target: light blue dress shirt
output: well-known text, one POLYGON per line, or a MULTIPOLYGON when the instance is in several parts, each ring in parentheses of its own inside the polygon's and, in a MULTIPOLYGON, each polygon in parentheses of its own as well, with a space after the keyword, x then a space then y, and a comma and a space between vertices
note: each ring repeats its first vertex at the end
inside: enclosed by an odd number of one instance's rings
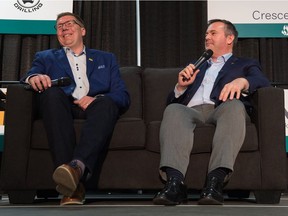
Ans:
MULTIPOLYGON (((225 63, 232 55, 232 53, 228 53, 226 54, 221 56, 217 58, 216 62, 213 62, 211 58, 208 61, 209 65, 210 65, 206 71, 205 74, 204 78, 200 86, 196 92, 195 94, 187 105, 189 107, 191 107, 204 104, 214 104, 214 103, 210 98, 211 93, 216 79, 218 75, 220 70, 221 70, 225 63)), ((177 91, 176 87, 174 91, 175 93, 175 97, 179 97, 187 90, 185 90, 181 92, 177 91)))

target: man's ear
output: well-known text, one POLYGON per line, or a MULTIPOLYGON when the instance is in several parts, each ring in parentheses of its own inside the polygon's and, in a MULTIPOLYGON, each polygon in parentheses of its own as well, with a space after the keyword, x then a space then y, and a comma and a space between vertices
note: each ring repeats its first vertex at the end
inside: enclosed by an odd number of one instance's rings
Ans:
POLYGON ((83 26, 81 29, 82 36, 85 36, 86 34, 86 30, 83 26))
POLYGON ((235 36, 231 34, 232 35, 228 35, 227 38, 227 44, 230 45, 232 44, 235 38, 235 36))

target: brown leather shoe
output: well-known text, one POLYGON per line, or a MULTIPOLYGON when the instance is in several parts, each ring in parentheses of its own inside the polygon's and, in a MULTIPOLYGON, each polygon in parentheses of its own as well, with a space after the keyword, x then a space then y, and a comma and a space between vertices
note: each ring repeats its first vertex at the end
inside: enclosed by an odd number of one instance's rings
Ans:
POLYGON ((73 193, 71 197, 67 196, 63 196, 63 197, 60 202, 61 207, 62 206, 67 205, 83 205, 85 200, 85 189, 82 183, 79 183, 78 187, 77 188, 74 193, 73 193))
POLYGON ((63 164, 57 168, 56 169, 53 174, 53 179, 56 183, 57 185, 56 190, 60 193, 66 196, 71 197, 76 189, 78 185, 81 175, 82 172, 80 167, 76 165, 75 168, 67 164, 63 164))

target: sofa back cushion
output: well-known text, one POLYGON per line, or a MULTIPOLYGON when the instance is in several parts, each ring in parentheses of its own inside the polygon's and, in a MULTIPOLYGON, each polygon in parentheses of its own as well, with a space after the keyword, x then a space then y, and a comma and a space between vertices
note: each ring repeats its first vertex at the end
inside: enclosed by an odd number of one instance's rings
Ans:
POLYGON ((141 119, 143 118, 142 99, 142 83, 141 78, 142 68, 137 66, 133 66, 129 67, 121 67, 120 70, 121 76, 125 83, 127 87, 127 89, 130 95, 131 104, 127 112, 122 115, 121 118, 137 118, 141 119))
POLYGON ((143 76, 142 78, 144 87, 144 91, 143 95, 144 99, 144 119, 146 123, 153 121, 157 121, 162 120, 162 115, 165 108, 168 94, 173 90, 177 82, 178 74, 183 68, 146 68, 143 72, 143 76))

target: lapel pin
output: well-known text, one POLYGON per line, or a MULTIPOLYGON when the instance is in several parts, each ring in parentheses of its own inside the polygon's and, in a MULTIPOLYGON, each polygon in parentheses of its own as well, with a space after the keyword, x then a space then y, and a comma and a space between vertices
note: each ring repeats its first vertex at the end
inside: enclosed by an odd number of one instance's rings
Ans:
POLYGON ((93 62, 93 59, 91 58, 89 58, 89 61, 93 62))

